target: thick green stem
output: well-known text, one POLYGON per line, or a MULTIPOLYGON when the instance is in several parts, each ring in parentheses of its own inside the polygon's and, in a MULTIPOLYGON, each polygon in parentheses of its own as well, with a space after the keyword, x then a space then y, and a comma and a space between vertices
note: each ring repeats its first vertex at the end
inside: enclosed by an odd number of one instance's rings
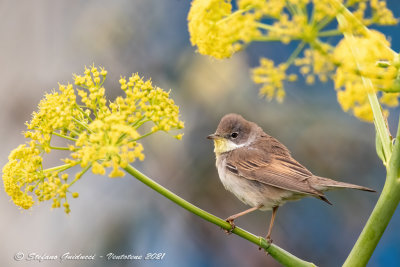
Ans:
MULTIPOLYGON (((362 81, 368 94, 368 98, 373 112, 374 122, 378 138, 382 146, 384 157, 382 158, 387 170, 387 178, 383 190, 373 211, 357 241, 345 262, 343 266, 350 267, 366 266, 376 247, 380 240, 400 201, 400 184, 398 178, 398 172, 400 165, 400 143, 397 141, 392 152, 392 145, 389 132, 376 95, 374 86, 371 80, 361 75, 362 81)), ((358 70, 360 67, 357 61, 357 49, 349 45, 351 51, 358 70)), ((342 14, 338 14, 337 17, 339 25, 344 26, 346 22, 346 18, 342 14)), ((349 33, 343 33, 346 39, 351 40, 355 37, 349 33)), ((399 121, 397 136, 397 140, 400 140, 400 123, 399 121)))
MULTIPOLYGON (((199 208, 175 194, 140 172, 130 165, 128 165, 124 170, 154 190, 190 212, 224 229, 229 230, 231 229, 231 225, 224 220, 209 213, 199 208)), ((315 266, 314 264, 300 259, 286 251, 275 245, 267 242, 264 238, 254 235, 238 227, 235 227, 232 232, 233 233, 251 242, 264 249, 275 259, 284 266, 302 267, 309 266, 315 266)))
POLYGON ((387 170, 387 178, 383 190, 375 207, 362 232, 343 266, 347 267, 366 266, 387 226, 400 201, 400 182, 399 178, 400 160, 400 120, 397 133, 396 140, 387 170))

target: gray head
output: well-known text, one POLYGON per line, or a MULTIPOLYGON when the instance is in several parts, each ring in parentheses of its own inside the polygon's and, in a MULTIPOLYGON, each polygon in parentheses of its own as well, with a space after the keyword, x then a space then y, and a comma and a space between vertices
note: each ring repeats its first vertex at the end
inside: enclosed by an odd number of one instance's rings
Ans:
POLYGON ((241 116, 237 114, 232 113, 224 116, 221 120, 219 124, 215 133, 208 136, 207 138, 214 140, 215 148, 215 153, 223 153, 243 146, 251 143, 259 132, 262 131, 255 123, 247 121, 241 116))

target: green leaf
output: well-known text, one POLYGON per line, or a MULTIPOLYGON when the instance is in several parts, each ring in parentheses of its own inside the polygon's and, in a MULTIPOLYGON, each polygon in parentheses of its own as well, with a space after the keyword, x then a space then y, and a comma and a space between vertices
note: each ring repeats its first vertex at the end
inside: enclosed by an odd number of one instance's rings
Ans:
POLYGON ((382 161, 384 165, 386 164, 387 160, 385 156, 384 149, 379 135, 377 129, 376 131, 376 136, 375 140, 376 142, 376 151, 378 156, 382 161))

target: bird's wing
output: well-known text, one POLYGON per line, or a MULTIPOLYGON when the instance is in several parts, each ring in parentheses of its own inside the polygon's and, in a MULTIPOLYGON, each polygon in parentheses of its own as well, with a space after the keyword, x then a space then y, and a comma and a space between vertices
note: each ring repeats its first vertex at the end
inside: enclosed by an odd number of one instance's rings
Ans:
POLYGON ((291 157, 290 154, 284 155, 277 155, 273 153, 269 153, 265 150, 257 148, 248 148, 244 147, 231 151, 231 156, 227 158, 226 166, 227 170, 246 179, 257 181, 261 183, 299 193, 308 194, 321 197, 325 194, 311 187, 308 181, 309 178, 313 176, 311 172, 291 157))

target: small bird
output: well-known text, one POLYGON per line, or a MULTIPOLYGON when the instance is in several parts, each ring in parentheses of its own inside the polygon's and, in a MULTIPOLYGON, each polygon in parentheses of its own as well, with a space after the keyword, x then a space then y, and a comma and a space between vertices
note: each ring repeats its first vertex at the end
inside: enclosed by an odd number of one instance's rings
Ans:
POLYGON ((216 165, 220 179, 225 188, 231 192, 240 200, 253 208, 233 215, 226 219, 232 226, 231 231, 235 228, 234 219, 256 210, 272 210, 272 215, 266 239, 271 242, 271 233, 278 208, 288 201, 298 200, 307 196, 312 196, 320 199, 332 205, 322 192, 338 188, 349 188, 373 192, 376 192, 370 188, 342 182, 314 175, 292 157, 288 149, 276 139, 265 133, 256 123, 248 121, 238 114, 227 114, 221 120, 215 133, 206 138, 214 140, 214 151, 216 155, 216 165))

